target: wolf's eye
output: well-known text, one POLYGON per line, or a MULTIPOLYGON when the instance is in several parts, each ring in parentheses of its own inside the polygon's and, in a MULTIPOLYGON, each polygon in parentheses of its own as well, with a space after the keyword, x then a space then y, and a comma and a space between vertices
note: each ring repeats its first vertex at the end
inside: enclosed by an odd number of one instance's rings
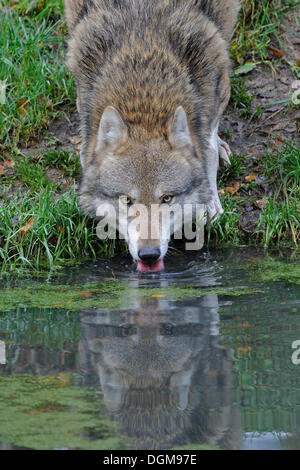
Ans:
POLYGON ((162 196, 161 201, 162 199, 162 203, 170 203, 172 201, 173 197, 172 195, 167 195, 169 194, 162 196))
POLYGON ((132 199, 130 197, 126 196, 121 196, 120 198, 123 203, 127 205, 131 205, 132 203, 132 199))

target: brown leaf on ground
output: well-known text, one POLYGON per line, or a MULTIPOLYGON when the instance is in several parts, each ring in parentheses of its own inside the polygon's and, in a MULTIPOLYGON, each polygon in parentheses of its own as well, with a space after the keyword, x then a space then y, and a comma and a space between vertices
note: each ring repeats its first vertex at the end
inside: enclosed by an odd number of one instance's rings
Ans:
POLYGON ((274 48, 270 46, 267 47, 269 51, 270 51, 277 56, 282 58, 283 56, 284 58, 284 53, 280 50, 276 48, 274 48))
POLYGON ((14 164, 13 160, 5 159, 0 166, 0 176, 5 174, 6 173, 8 169, 13 168, 14 164))
POLYGON ((29 222, 24 226, 22 227, 20 231, 21 235, 24 235, 32 226, 34 222, 34 218, 31 218, 29 222))
POLYGON ((238 183, 234 183, 232 187, 226 187, 225 189, 226 193, 231 194, 229 195, 233 195, 237 194, 237 193, 240 188, 240 184, 238 183))
POLYGON ((7 168, 11 168, 14 167, 14 163, 15 164, 13 160, 7 159, 5 159, 3 163, 5 164, 3 165, 7 168))
POLYGON ((28 103, 27 99, 22 99, 17 103, 18 111, 21 114, 25 115, 29 106, 29 101, 28 103))
POLYGON ((256 179, 257 175, 253 174, 248 174, 250 175, 245 176, 245 180, 248 182, 250 182, 256 179))

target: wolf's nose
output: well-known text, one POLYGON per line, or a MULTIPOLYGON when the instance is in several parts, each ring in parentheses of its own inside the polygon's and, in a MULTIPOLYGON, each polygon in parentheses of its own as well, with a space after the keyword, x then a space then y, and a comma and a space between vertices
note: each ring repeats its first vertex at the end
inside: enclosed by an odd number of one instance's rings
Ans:
POLYGON ((138 251, 138 255, 141 260, 147 265, 151 265, 155 263, 158 259, 160 257, 161 253, 159 248, 142 248, 138 251))

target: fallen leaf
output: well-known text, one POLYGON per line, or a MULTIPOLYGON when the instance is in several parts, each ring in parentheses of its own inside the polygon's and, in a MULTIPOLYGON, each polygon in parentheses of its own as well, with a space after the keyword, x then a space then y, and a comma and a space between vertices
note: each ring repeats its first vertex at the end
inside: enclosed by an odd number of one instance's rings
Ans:
POLYGON ((34 222, 34 218, 31 218, 29 222, 24 226, 20 229, 21 236, 22 235, 23 235, 30 229, 34 222))
POLYGON ((5 167, 10 168, 14 167, 15 164, 13 160, 5 159, 4 162, 3 161, 5 167))
POLYGON ((219 191, 218 189, 218 194, 222 196, 226 195, 225 194, 225 193, 224 189, 220 189, 219 191))
POLYGON ((17 103, 18 111, 21 114, 26 114, 29 104, 29 101, 28 103, 27 99, 23 99, 21 100, 17 103))
POLYGON ((232 187, 226 187, 225 189, 226 193, 233 195, 237 194, 237 193, 240 188, 240 184, 238 183, 234 183, 232 187))
POLYGON ((280 58, 284 57, 284 53, 280 50, 276 48, 274 48, 270 46, 267 47, 268 49, 269 50, 279 57, 282 57, 280 58))
POLYGON ((250 175, 245 176, 245 180, 248 182, 252 182, 251 181, 256 179, 257 175, 253 174, 248 174, 250 175))

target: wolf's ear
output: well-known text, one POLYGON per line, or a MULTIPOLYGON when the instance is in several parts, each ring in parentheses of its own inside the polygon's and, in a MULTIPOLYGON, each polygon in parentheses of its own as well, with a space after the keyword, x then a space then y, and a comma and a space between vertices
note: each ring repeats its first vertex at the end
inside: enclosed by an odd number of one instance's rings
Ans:
POLYGON ((180 105, 176 110, 174 114, 170 119, 167 125, 167 131, 168 139, 171 145, 175 148, 180 148, 184 147, 188 145, 193 145, 190 133, 186 114, 184 108, 180 105))
POLYGON ((105 109, 101 118, 97 137, 97 141, 96 150, 97 150, 103 146, 103 144, 109 146, 112 150, 117 148, 126 140, 128 132, 127 128, 120 115, 118 111, 112 106, 105 107, 105 109))

